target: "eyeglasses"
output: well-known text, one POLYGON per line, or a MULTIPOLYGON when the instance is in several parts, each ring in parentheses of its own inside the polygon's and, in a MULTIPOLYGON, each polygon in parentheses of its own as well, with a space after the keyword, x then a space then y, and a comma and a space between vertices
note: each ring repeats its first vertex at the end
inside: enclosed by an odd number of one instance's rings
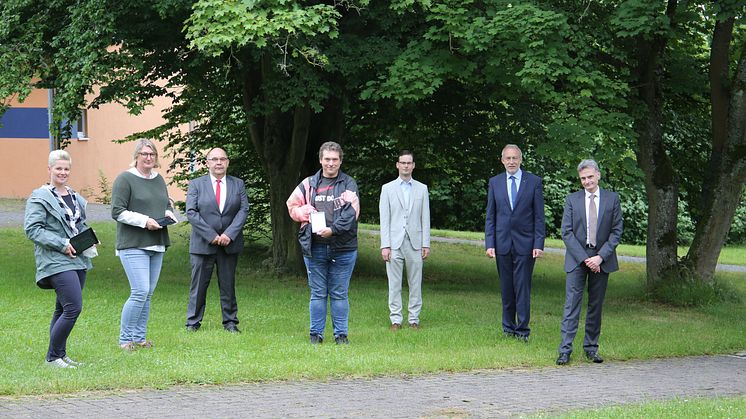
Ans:
POLYGON ((154 158, 158 155, 156 153, 148 152, 139 152, 138 154, 143 157, 146 158, 151 157, 149 158, 154 158))
POLYGON ((214 157, 207 160, 213 163, 222 162, 227 162, 229 158, 225 157, 214 157))

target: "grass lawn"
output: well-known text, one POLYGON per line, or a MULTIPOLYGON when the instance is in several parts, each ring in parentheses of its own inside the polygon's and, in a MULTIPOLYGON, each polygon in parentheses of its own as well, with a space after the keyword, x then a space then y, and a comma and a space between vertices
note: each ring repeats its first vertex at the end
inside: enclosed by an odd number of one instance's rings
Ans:
MULTIPOLYGON (((532 297, 532 341, 527 344, 500 337, 498 281, 494 264, 478 246, 434 243, 432 255, 424 269, 422 331, 388 332, 387 282, 376 236, 361 235, 359 259, 351 283, 350 346, 337 346, 330 342, 331 324, 327 322, 327 342, 317 347, 308 343, 308 290, 304 276, 273 277, 258 268, 266 254, 265 248, 250 248, 241 259, 236 286, 242 334, 234 336, 222 330, 215 279, 209 293, 205 320, 199 332, 187 333, 184 328, 190 271, 187 248, 189 227, 185 225, 170 227, 173 245, 167 252, 161 279, 153 299, 148 338, 154 340, 155 348, 127 354, 119 349, 117 341, 122 306, 130 290, 119 260, 113 256, 114 223, 93 223, 102 242, 84 291, 84 308, 67 346, 70 356, 88 364, 75 371, 48 369, 43 365, 48 339, 48 323, 53 309, 54 291, 38 289, 34 283, 33 247, 20 228, 0 228, 0 316, 3 320, 3 336, 0 340, 0 396, 166 387, 175 384, 228 383, 309 378, 315 379, 410 374, 490 368, 545 367, 554 365, 564 298, 564 275, 560 255, 545 255, 535 269, 532 297)), ((608 361, 736 352, 743 349, 746 341, 746 304, 728 303, 696 309, 671 308, 646 301, 642 284, 643 264, 622 264, 622 272, 612 274, 605 304, 601 353, 608 361)), ((744 275, 722 274, 719 279, 746 296, 744 275)))
POLYGON ((616 406, 597 409, 574 410, 557 415, 537 415, 536 418, 587 418, 591 419, 602 418, 731 418, 746 418, 746 397, 722 397, 710 399, 704 398, 677 399, 666 401, 652 401, 641 404, 616 406))
MULTIPOLYGON (((723 246, 719 259, 719 263, 723 264, 742 265, 746 265, 746 245, 723 246)), ((484 232, 472 232, 432 229, 430 234, 433 236, 484 241, 484 232)), ((617 254, 626 256, 641 257, 646 257, 646 250, 644 245, 636 245, 620 244, 617 249, 617 254)), ((564 250, 565 246, 562 240, 547 238, 545 242, 545 246, 551 248, 560 248, 564 250)), ((379 225, 375 224, 360 224, 360 229, 379 231, 379 225)), ((678 247, 678 256, 685 256, 689 247, 683 246, 678 247)))

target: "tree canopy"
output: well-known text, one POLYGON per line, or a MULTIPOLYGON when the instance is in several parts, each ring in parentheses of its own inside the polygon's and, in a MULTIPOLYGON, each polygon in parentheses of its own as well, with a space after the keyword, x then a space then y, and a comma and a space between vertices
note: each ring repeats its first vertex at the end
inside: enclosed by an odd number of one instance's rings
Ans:
POLYGON ((716 259, 732 225, 746 231, 738 217, 746 173, 746 97, 746 6, 741 0, 695 1, 678 0, 528 1, 335 1, 165 0, 118 2, 107 0, 5 0, 0 9, 0 96, 25 95, 34 87, 56 89, 53 128, 78 113, 78 109, 118 101, 136 114, 158 94, 174 99, 164 125, 143 135, 167 139, 184 157, 201 148, 221 144, 241 158, 240 175, 250 180, 253 199, 266 202, 271 229, 274 267, 300 264, 294 227, 283 204, 299 180, 317 170, 317 146, 328 139, 342 142, 349 151, 343 167, 360 179, 365 217, 374 211, 379 185, 394 175, 393 160, 397 148, 414 149, 418 163, 416 174, 431 185, 434 226, 479 229, 487 177, 500 171, 499 151, 506 142, 520 145, 526 154, 525 166, 545 178, 548 225, 556 235, 564 195, 578 186, 574 167, 581 158, 592 157, 602 164, 604 182, 622 194, 627 228, 626 240, 647 241, 649 282, 654 283, 689 271, 702 280, 711 280, 716 259), (691 238, 693 245, 683 263, 678 260, 675 246, 691 238), (190 122, 197 128, 185 134, 176 128, 190 122), (96 99, 86 104, 85 96, 97 91, 96 99))

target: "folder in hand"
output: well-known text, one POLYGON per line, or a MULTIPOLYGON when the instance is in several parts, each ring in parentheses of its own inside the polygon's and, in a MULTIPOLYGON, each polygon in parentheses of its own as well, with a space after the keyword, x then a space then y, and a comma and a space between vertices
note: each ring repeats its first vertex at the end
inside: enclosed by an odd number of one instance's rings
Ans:
POLYGON ((81 253, 94 245, 98 244, 99 242, 94 230, 91 228, 89 228, 80 232, 76 235, 70 238, 70 243, 73 247, 77 254, 82 254, 81 253))
POLYGON ((176 222, 173 218, 166 216, 161 218, 155 219, 155 221, 162 227, 164 227, 168 225, 175 224, 176 222))

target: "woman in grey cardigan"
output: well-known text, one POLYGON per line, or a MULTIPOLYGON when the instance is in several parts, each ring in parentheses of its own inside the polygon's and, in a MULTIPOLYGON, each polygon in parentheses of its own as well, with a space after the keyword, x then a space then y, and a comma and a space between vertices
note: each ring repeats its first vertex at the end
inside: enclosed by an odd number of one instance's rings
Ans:
POLYGON ((87 272, 92 266, 90 259, 96 255, 95 246, 87 250, 75 249, 70 243, 70 238, 89 227, 85 226, 87 201, 66 185, 69 177, 71 166, 71 157, 66 151, 56 150, 49 153, 48 164, 50 182, 33 191, 26 204, 24 223, 25 234, 35 243, 36 282, 39 287, 45 289, 54 289, 56 293, 55 309, 50 326, 50 340, 46 360, 47 365, 60 368, 75 368, 81 364, 67 356, 67 340, 82 309, 82 290, 84 286, 87 272))
POLYGON ((116 249, 130 284, 131 292, 122 309, 119 342, 121 348, 128 351, 152 347, 152 342, 146 339, 146 335, 151 299, 158 281, 165 252, 170 242, 165 219, 177 221, 170 204, 166 184, 163 178, 153 169, 159 167, 157 149, 150 139, 139 139, 136 143, 131 168, 117 176, 112 188, 112 216, 117 222, 116 249))

